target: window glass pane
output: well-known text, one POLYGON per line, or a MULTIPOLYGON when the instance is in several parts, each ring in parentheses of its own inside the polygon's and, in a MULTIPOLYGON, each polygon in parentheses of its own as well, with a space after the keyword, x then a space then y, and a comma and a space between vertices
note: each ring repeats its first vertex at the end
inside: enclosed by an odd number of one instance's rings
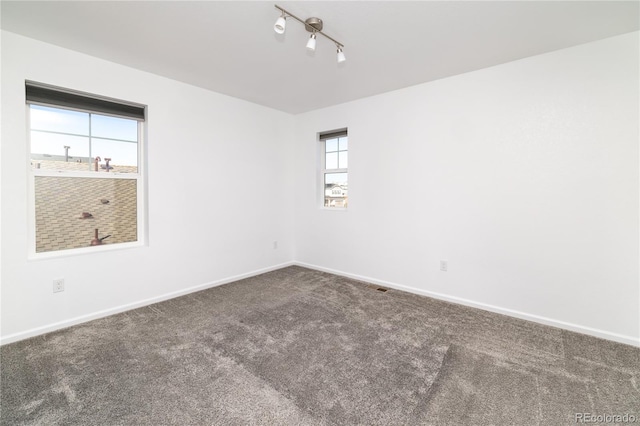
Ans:
POLYGON ((325 173, 325 184, 333 184, 346 185, 348 180, 348 174, 349 173, 346 172, 342 173, 325 173))
POLYGON ((326 161, 325 168, 328 169, 334 169, 338 168, 338 154, 339 153, 336 152, 332 153, 327 153, 326 156, 326 161))
POLYGON ((90 246, 95 237, 95 228, 104 245, 137 241, 137 179, 112 179, 35 176, 36 222, 36 252, 45 252, 90 246))
POLYGON ((324 173, 324 192, 325 190, 324 203, 324 207, 347 207, 348 191, 348 173, 324 173))
POLYGON ((347 150, 348 148, 348 137, 341 137, 343 138, 339 138, 339 150, 347 150))
POLYGON ((32 131, 30 143, 31 147, 31 162, 34 168, 53 170, 76 170, 87 171, 91 160, 89 156, 89 138, 36 131, 32 131), (69 146, 68 150, 64 149, 69 146))
POLYGON ((111 171, 118 172, 122 172, 137 173, 137 152, 138 146, 136 143, 115 141, 96 138, 92 138, 92 154, 96 157, 100 157, 102 161, 100 166, 100 170, 106 170, 106 158, 110 158, 109 166, 111 171))
POLYGON ((30 105, 30 123, 31 129, 44 130, 82 135, 89 135, 89 114, 81 112, 35 105, 30 105))
POLYGON ((337 151, 338 149, 338 139, 331 139, 325 141, 326 152, 330 152, 337 151))
POLYGON ((339 153, 339 159, 338 164, 339 162, 339 168, 348 168, 348 152, 346 151, 342 151, 340 152, 339 153))
POLYGON ((69 147, 68 155, 71 157, 89 158, 89 138, 85 137, 64 135, 54 133, 50 133, 35 131, 31 131, 31 153, 44 155, 65 157, 65 146, 69 147))
POLYGON ((137 142, 138 134, 138 122, 135 120, 92 114, 91 117, 91 134, 98 137, 131 141, 137 142))

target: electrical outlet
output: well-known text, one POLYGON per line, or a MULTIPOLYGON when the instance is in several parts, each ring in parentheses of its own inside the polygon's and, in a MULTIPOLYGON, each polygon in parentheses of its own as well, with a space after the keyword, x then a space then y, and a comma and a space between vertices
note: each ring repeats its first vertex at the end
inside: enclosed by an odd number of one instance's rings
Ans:
POLYGON ((447 272, 448 270, 448 261, 444 260, 441 260, 440 263, 440 271, 447 272))
POLYGON ((60 278, 58 279, 54 279, 53 282, 53 293, 65 291, 64 290, 64 278, 60 278))
POLYGON ((277 249, 278 247, 278 241, 273 241, 273 249, 277 249))

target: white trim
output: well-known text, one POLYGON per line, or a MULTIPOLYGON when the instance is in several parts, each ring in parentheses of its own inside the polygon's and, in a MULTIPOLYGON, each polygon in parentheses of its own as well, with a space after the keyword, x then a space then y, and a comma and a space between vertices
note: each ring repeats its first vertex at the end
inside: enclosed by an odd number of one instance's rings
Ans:
MULTIPOLYGON (((142 158, 146 158, 147 142, 146 136, 147 132, 147 120, 139 121, 137 127, 137 170, 139 178, 136 183, 137 221, 137 242, 147 245, 147 235, 148 227, 146 221, 148 217, 148 207, 146 195, 148 176, 146 167, 146 163, 142 158)), ((145 108, 145 118, 146 116, 146 106, 145 108)))
POLYGON ((74 171, 37 169, 33 169, 32 173, 34 177, 55 177, 80 178, 103 179, 128 179, 132 180, 141 178, 142 177, 140 173, 112 172, 106 172, 102 171, 98 172, 92 171, 74 171))
MULTIPOLYGON (((329 174, 348 173, 348 169, 346 168, 338 168, 334 169, 323 169, 322 171, 324 175, 329 174)), ((346 150, 344 151, 340 151, 343 152, 347 152, 346 150)))
POLYGON ((350 278, 437 299, 501 314, 559 328, 638 347, 640 347, 640 338, 618 334, 549 318, 473 301, 466 299, 420 289, 373 278, 345 272, 297 261, 290 261, 276 265, 202 284, 135 302, 77 317, 67 320, 0 337, 0 346, 86 322, 156 303, 166 300, 258 275, 272 271, 295 265, 350 278))
POLYGON ((126 304, 73 318, 44 326, 38 327, 22 332, 0 337, 0 345, 4 345, 68 327, 119 313, 153 304, 177 297, 236 281, 294 265, 294 261, 291 261, 218 280, 209 282, 158 296, 126 304))
POLYGON ((371 283, 416 294, 484 310, 559 328, 625 344, 640 347, 640 338, 606 331, 553 319, 545 317, 474 301, 471 300, 425 290, 373 278, 322 267, 304 262, 294 261, 295 265, 371 283))
POLYGON ((347 213, 348 209, 347 207, 330 207, 322 206, 321 208, 320 206, 320 210, 331 211, 339 211, 347 213))
MULTIPOLYGON (((94 136, 90 136, 82 134, 64 132, 48 130, 38 129, 31 129, 32 132, 39 132, 51 134, 80 137, 87 138, 104 140, 121 142, 128 143, 139 143, 136 139, 136 141, 121 139, 104 137, 94 136)), ((100 114, 93 112, 88 114, 108 116, 106 115, 100 114)), ((90 156, 84 158, 91 158, 90 156)), ((33 155, 37 155, 39 154, 32 154, 33 155)), ((121 116, 117 118, 122 118, 121 116)), ((90 127, 91 130, 91 124, 90 127)), ((41 155, 45 154, 40 154, 41 155)))
POLYGON ((30 252, 27 258, 27 262, 35 262, 43 260, 47 260, 72 256, 93 254, 111 251, 145 247, 146 243, 139 240, 135 241, 111 244, 107 243, 99 246, 91 246, 69 249, 41 252, 30 252))

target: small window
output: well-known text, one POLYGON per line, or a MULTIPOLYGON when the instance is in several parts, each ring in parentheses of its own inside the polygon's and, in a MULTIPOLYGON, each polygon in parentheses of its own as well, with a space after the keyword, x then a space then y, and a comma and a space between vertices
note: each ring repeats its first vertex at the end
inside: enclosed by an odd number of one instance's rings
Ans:
POLYGON ((348 205, 348 140, 347 129, 330 132, 321 133, 319 138, 322 145, 321 154, 322 171, 321 176, 323 191, 323 206, 329 208, 346 208, 348 205))
POLYGON ((145 107, 31 82, 26 82, 26 93, 29 118, 30 174, 33 223, 31 253, 41 253, 142 241, 143 177, 141 170, 143 124, 145 119, 145 107))

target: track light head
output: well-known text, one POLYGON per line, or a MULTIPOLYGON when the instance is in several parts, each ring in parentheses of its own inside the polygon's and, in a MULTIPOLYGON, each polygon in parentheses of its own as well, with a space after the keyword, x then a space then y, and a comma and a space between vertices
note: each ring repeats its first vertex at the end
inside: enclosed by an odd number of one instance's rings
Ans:
POLYGON ((284 13, 277 19, 277 20, 274 26, 274 31, 279 34, 283 34, 285 32, 286 24, 286 17, 284 13))
POLYGON ((316 45, 316 35, 314 32, 310 37, 306 45, 307 49, 308 49, 311 51, 315 51, 316 45))
POLYGON ((337 49, 337 62, 340 63, 341 63, 347 60, 343 52, 342 47, 338 46, 337 49))

